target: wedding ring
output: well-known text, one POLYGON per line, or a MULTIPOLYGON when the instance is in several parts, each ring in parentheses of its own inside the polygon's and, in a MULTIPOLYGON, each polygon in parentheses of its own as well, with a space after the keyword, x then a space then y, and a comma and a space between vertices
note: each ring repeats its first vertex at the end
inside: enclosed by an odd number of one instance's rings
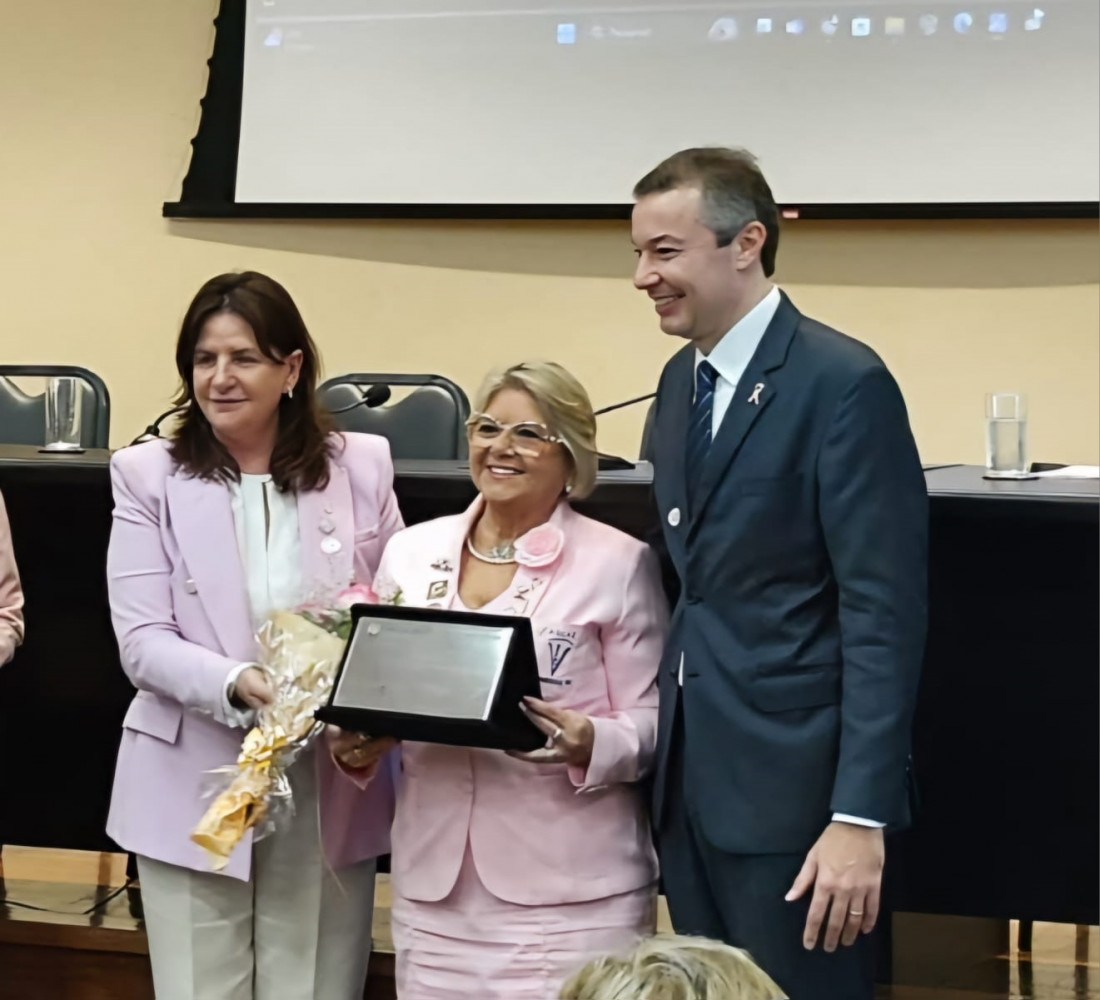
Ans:
POLYGON ((555 729, 554 733, 550 737, 550 742, 556 744, 563 734, 563 730, 560 726, 555 729))
POLYGON ((849 910, 849 915, 858 917, 864 915, 864 911, 849 910))

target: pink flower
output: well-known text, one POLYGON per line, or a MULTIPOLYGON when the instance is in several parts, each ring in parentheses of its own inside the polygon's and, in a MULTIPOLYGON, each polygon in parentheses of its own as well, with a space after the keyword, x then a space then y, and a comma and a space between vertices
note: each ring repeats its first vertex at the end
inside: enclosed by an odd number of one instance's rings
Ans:
POLYGON ((529 531, 515 541, 515 559, 518 564, 531 568, 545 567, 555 562, 560 555, 564 541, 563 532, 555 525, 548 522, 529 531))
POLYGON ((370 586, 359 584, 353 584, 338 594, 335 600, 335 608, 342 610, 349 610, 354 604, 376 604, 380 603, 378 596, 370 586))

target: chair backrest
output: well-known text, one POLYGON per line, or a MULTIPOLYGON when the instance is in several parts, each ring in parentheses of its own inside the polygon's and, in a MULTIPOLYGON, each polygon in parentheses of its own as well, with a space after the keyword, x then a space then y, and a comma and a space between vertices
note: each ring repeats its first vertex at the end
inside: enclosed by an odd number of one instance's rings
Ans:
POLYGON ((377 434, 388 438, 394 459, 463 459, 469 456, 465 422, 470 413, 470 403, 465 393, 456 383, 437 375, 357 373, 338 376, 323 383, 319 389, 319 401, 332 412, 340 429, 377 434), (396 403, 375 407, 356 405, 374 384, 394 387, 413 386, 415 390, 396 403))
POLYGON ((13 382, 12 378, 23 377, 43 378, 69 377, 81 380, 88 390, 82 394, 81 445, 86 448, 105 448, 109 447, 110 397, 105 384, 98 375, 82 367, 59 365, 0 365, 0 443, 9 444, 41 445, 45 444, 45 418, 46 392, 35 395, 28 394, 13 382))

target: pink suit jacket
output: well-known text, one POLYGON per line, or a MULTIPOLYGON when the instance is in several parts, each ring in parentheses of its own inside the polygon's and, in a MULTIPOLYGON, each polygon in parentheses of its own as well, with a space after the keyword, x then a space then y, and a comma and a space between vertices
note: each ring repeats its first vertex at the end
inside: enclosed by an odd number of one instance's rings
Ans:
MULTIPOLYGON (((592 716, 596 734, 593 756, 587 770, 518 760, 496 751, 404 742, 395 822, 392 835, 394 888, 407 898, 431 902, 444 898, 455 884, 468 840, 483 884, 499 898, 515 903, 548 905, 604 898, 654 883, 657 871, 643 796, 636 784, 649 766, 655 746, 657 710, 656 674, 667 627, 667 609, 654 556, 648 547, 617 530, 576 513, 563 501, 550 519, 565 536, 561 554, 553 564, 538 569, 519 566, 506 598, 507 611, 532 618, 544 700, 592 716)), ((375 588, 382 596, 399 590, 405 604, 454 607, 462 547, 481 503, 480 498, 466 513, 416 525, 395 535, 386 548, 375 588)))
MULTIPOLYGON (((138 690, 125 718, 106 832, 124 848, 160 861, 208 872, 209 860, 188 838, 209 803, 203 796, 205 772, 235 762, 245 731, 224 722, 222 700, 227 674, 240 663, 256 660, 258 654, 228 489, 222 484, 191 477, 172 462, 166 443, 157 441, 118 451, 110 461, 115 507, 107 564, 111 611, 124 669, 138 690)), ((393 470, 387 441, 369 434, 345 434, 331 462, 327 488, 297 495, 303 570, 307 591, 332 592, 352 581, 370 583, 387 539, 403 525, 392 490, 393 470), (320 544, 335 538, 341 547, 330 555, 320 544)), ((393 786, 386 770, 363 792, 341 778, 328 753, 316 753, 322 838, 327 859, 334 869, 387 852, 393 808, 393 786)), ((250 878, 251 835, 234 852, 223 873, 242 879, 250 878)))
POLYGON ((23 606, 23 594, 15 561, 10 528, 2 496, 0 496, 0 666, 8 662, 22 641, 24 625, 22 610, 23 606))

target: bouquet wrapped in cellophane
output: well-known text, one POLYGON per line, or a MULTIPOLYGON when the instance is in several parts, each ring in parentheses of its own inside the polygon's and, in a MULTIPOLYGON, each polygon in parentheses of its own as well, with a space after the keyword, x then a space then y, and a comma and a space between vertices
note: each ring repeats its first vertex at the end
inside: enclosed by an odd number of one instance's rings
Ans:
POLYGON ((246 735, 236 764, 212 772, 214 798, 190 838, 208 853, 213 870, 221 870, 250 829, 256 840, 279 828, 293 813, 291 790, 286 771, 324 728, 313 715, 328 700, 351 627, 350 607, 359 603, 378 603, 379 598, 368 586, 350 586, 330 602, 315 602, 294 611, 278 611, 268 618, 258 632, 261 666, 274 687, 274 702, 258 711, 255 725, 246 735))

